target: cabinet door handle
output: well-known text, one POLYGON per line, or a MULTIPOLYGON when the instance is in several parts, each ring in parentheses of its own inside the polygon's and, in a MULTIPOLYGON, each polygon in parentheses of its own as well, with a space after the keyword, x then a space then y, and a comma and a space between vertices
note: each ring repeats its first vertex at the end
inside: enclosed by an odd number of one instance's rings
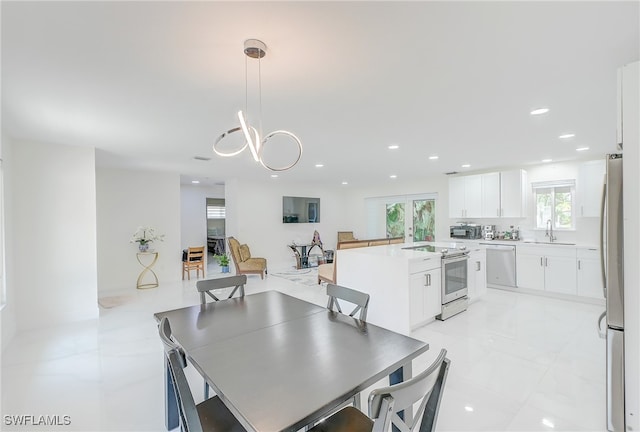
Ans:
POLYGON ((578 260, 577 264, 578 262, 578 270, 581 270, 581 260, 578 260))
POLYGON ((426 275, 425 273, 425 286, 431 286, 431 274, 427 273, 426 275))
POLYGON ((481 269, 481 263, 480 261, 476 261, 476 271, 480 271, 481 269))
POLYGON ((548 267, 548 258, 545 257, 545 267, 548 267))
POLYGON ((540 257, 540 265, 543 266, 543 257, 540 257))

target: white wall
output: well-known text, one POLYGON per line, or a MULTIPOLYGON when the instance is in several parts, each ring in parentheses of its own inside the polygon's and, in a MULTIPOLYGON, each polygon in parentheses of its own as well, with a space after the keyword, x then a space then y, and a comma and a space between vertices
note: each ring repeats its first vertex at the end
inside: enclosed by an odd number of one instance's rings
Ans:
POLYGON ((181 223, 181 239, 180 244, 182 249, 192 246, 196 246, 207 245, 207 234, 206 201, 207 198, 224 198, 224 186, 185 185, 181 185, 180 189, 181 223))
POLYGON ((13 255, 10 280, 16 308, 18 330, 54 325, 63 322, 95 318, 98 316, 97 297, 95 156, 93 148, 21 142, 13 142, 11 166, 10 170, 13 199, 7 209, 11 214, 11 224, 7 229, 13 233, 13 246, 8 255, 13 255))
POLYGON ((448 200, 448 178, 444 174, 423 179, 402 181, 392 180, 386 183, 360 188, 345 188, 345 202, 349 203, 348 217, 344 219, 342 230, 353 230, 355 237, 363 239, 368 237, 368 228, 367 224, 368 218, 365 200, 367 198, 434 193, 438 195, 436 202, 436 220, 435 235, 436 241, 448 239, 449 235, 448 200))
POLYGON ((342 188, 315 184, 283 184, 276 180, 260 183, 237 179, 232 179, 225 184, 227 222, 227 235, 235 237, 239 242, 249 244, 252 255, 267 258, 269 271, 276 271, 292 267, 296 264, 292 252, 287 246, 293 241, 300 243, 311 242, 314 230, 318 231, 326 249, 335 249, 337 231, 350 227, 350 212, 353 205, 348 205, 342 188), (320 223, 282 224, 282 196, 320 197, 320 223))
POLYGON ((17 327, 17 305, 16 292, 13 281, 13 269, 14 255, 11 251, 14 234, 12 227, 13 220, 12 213, 8 210, 12 208, 13 198, 12 187, 13 183, 12 178, 13 165, 11 140, 7 137, 3 135, 0 144, 0 153, 3 160, 3 165, 4 177, 3 181, 4 209, 4 221, 5 227, 4 231, 5 249, 4 257, 5 259, 5 278, 6 298, 7 302, 4 308, 0 312, 0 327, 1 347, 4 349, 15 335, 17 327))
POLYGON ((137 243, 128 243, 131 237, 139 226, 150 226, 155 228, 158 233, 166 235, 163 242, 153 242, 151 247, 160 254, 154 269, 161 284, 181 279, 180 205, 180 179, 178 174, 104 168, 99 167, 96 172, 97 199, 98 281, 99 296, 104 296, 123 291, 136 292, 136 279, 143 269, 136 259, 137 243))

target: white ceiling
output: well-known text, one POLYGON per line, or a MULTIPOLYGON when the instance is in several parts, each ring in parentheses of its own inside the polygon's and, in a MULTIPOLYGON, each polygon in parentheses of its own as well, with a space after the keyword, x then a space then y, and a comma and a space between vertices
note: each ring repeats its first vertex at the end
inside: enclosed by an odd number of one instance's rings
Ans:
MULTIPOLYGON (((452 171, 476 171, 505 166, 533 164, 550 157, 555 161, 596 158, 615 149, 616 68, 640 58, 639 2, 130 2, 2 2, 2 127, 5 135, 18 139, 96 147, 99 165, 164 170, 214 182, 238 175, 258 180, 363 184, 389 180, 391 173, 405 180, 452 171), (275 180, 269 178, 271 173, 253 161, 248 150, 232 159, 215 156, 210 149, 217 135, 239 124, 234 114, 246 104, 243 43, 246 38, 262 39, 269 50, 262 63, 263 132, 284 128, 297 134, 305 145, 301 163, 275 180), (550 107, 549 114, 533 118, 528 112, 537 107, 550 107), (557 137, 568 131, 577 136, 564 142, 557 137), (589 146, 588 152, 575 152, 578 146, 589 146), (193 160, 194 156, 211 157, 210 161, 193 160), (389 144, 399 144, 399 150, 387 150, 389 144)), ((291 147, 275 140, 270 149, 291 147)))

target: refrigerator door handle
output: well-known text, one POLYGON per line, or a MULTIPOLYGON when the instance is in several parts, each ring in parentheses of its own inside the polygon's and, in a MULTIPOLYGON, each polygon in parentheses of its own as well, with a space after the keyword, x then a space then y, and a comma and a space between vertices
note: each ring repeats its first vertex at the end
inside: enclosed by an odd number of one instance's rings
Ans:
POLYGON ((606 331, 603 331, 602 326, 602 322, 606 316, 606 310, 602 312, 597 321, 597 324, 598 334, 601 339, 606 339, 606 331))
POLYGON ((604 237, 605 225, 606 193, 607 192, 606 177, 603 186, 602 196, 601 203, 600 226, 600 248, 601 270, 602 281, 603 291, 603 296, 606 300, 607 293, 606 292, 607 287, 606 286, 605 253, 604 237))

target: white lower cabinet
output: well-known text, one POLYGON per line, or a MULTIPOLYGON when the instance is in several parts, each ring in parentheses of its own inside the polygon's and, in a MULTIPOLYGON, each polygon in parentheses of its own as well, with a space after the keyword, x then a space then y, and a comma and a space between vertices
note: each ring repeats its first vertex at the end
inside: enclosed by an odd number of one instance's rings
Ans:
POLYGON ((410 326, 413 328, 433 318, 441 313, 441 268, 433 269, 410 274, 409 279, 410 317, 410 326))
POLYGON ((576 248, 566 248, 562 246, 550 246, 546 247, 518 245, 516 251, 516 264, 517 286, 523 288, 542 290, 550 292, 577 295, 576 252, 576 248))
POLYGON ((595 249, 578 249, 577 254, 577 295, 591 298, 604 299, 604 295, 601 268, 601 264, 599 250, 595 249))
POLYGON ((486 249, 477 247, 470 249, 469 257, 467 265, 468 295, 470 301, 473 301, 485 294, 487 289, 486 284, 486 249))

